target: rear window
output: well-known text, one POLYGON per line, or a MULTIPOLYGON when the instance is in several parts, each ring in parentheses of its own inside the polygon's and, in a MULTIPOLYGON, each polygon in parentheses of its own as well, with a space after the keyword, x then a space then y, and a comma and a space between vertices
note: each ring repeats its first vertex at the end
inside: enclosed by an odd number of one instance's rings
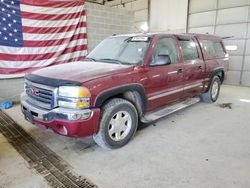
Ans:
POLYGON ((181 48, 182 48, 183 58, 185 60, 193 60, 198 59, 198 54, 195 42, 192 40, 179 40, 181 48))
POLYGON ((223 49, 222 42, 220 41, 215 41, 207 40, 203 40, 202 43, 203 48, 206 52, 209 57, 223 57, 225 54, 224 47, 223 49))

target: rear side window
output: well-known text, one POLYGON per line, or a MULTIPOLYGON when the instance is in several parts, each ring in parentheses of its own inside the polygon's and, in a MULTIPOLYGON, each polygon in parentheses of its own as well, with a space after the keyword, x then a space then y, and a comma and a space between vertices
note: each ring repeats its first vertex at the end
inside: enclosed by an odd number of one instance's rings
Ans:
POLYGON ((207 40, 203 40, 202 43, 203 48, 206 52, 209 57, 223 57, 225 54, 224 47, 223 49, 222 42, 220 41, 215 41, 207 40))
POLYGON ((180 42, 180 47, 181 45, 184 60, 193 60, 198 59, 198 54, 195 42, 192 40, 182 40, 178 41, 180 42))
POLYGON ((152 57, 151 64, 152 66, 155 62, 156 57, 159 55, 168 55, 170 57, 171 61, 172 64, 177 63, 178 63, 178 53, 175 44, 174 40, 171 38, 160 38, 157 42, 155 48, 154 46, 152 57))

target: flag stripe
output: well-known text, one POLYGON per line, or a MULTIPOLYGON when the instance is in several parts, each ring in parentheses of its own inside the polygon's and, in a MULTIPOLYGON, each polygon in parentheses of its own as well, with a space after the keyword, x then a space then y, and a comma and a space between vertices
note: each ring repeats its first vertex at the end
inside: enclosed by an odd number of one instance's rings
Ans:
POLYGON ((35 6, 36 5, 44 8, 45 7, 62 8, 73 7, 77 5, 83 6, 84 4, 85 3, 81 0, 65 1, 51 1, 37 0, 33 1, 29 0, 21 0, 22 4, 33 6, 35 6))
POLYGON ((74 25, 67 26, 63 27, 46 27, 40 28, 24 26, 23 28, 23 32, 26 33, 39 33, 43 34, 48 33, 46 34, 53 33, 59 33, 69 31, 75 30, 78 27, 86 27, 87 25, 87 23, 85 22, 79 22, 78 24, 74 25))
POLYGON ((0 56, 1 60, 16 61, 30 61, 43 60, 47 60, 52 58, 57 57, 63 54, 71 53, 75 51, 80 51, 85 50, 87 49, 86 45, 80 45, 76 46, 64 49, 63 51, 60 51, 52 53, 36 54, 20 54, 22 55, 8 54, 0 53, 0 56))
POLYGON ((81 11, 77 13, 63 14, 57 15, 59 14, 41 14, 26 12, 23 11, 21 14, 22 14, 22 18, 30 19, 35 20, 67 20, 77 18, 81 16, 81 15, 85 15, 86 14, 85 11, 81 11))
POLYGON ((38 47, 51 46, 55 46, 63 44, 73 40, 84 39, 88 38, 86 33, 82 33, 80 34, 74 35, 71 37, 58 40, 52 40, 36 41, 30 41, 28 40, 24 41, 24 45, 27 47, 38 47))
POLYGON ((53 40, 51 39, 58 40, 63 39, 70 36, 76 35, 82 33, 86 33, 86 29, 85 27, 81 27, 74 30, 68 32, 60 33, 44 34, 39 34, 23 33, 23 39, 26 40, 36 41, 53 40))
POLYGON ((84 16, 79 17, 81 18, 69 19, 71 20, 54 21, 56 20, 49 21, 45 20, 47 21, 41 20, 33 20, 22 18, 22 22, 23 26, 35 27, 39 28, 44 27, 56 27, 54 26, 61 27, 68 26, 77 24, 78 23, 81 21, 86 21, 86 17, 84 16))
POLYGON ((39 5, 39 6, 30 5, 26 5, 22 3, 20 6, 21 10, 25 12, 29 12, 39 14, 59 14, 57 15, 65 14, 65 12, 70 13, 76 13, 82 11, 84 8, 85 7, 81 5, 79 6, 74 6, 63 8, 64 7, 57 8, 53 8, 48 4, 49 5, 45 8, 39 5))
POLYGON ((87 39, 78 39, 80 40, 76 40, 65 43, 61 45, 56 46, 42 47, 30 47, 16 48, 12 47, 0 46, 0 52, 4 54, 10 54, 8 55, 14 54, 12 55, 25 54, 31 54, 36 55, 34 54, 49 53, 61 51, 66 48, 72 47, 78 45, 76 44, 87 45, 87 39))
POLYGON ((55 57, 48 60, 29 61, 1 61, 0 68, 1 68, 5 67, 3 66, 7 64, 10 66, 7 68, 17 68, 15 67, 21 68, 36 67, 47 66, 51 65, 55 62, 62 61, 68 61, 68 59, 75 58, 82 56, 86 56, 86 50, 85 53, 83 53, 80 51, 76 51, 68 54, 64 54, 58 57, 55 57))

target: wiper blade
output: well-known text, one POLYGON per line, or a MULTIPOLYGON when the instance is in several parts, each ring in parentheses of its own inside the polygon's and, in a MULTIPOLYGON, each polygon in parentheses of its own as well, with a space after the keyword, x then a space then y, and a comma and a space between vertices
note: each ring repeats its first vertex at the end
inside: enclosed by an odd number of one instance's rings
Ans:
POLYGON ((124 63, 120 61, 120 60, 108 58, 104 58, 102 59, 98 59, 98 61, 108 61, 115 62, 121 64, 122 64, 124 63))
POLYGON ((88 58, 88 57, 83 60, 85 61, 92 61, 96 62, 97 61, 93 58, 88 58))

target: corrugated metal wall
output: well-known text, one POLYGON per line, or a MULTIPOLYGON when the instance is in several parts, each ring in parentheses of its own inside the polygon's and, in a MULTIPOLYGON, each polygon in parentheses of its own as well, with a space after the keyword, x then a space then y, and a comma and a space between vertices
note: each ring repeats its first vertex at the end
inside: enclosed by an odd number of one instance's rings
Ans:
POLYGON ((219 35, 225 37, 232 37, 225 40, 224 42, 228 48, 230 48, 229 52, 230 56, 230 62, 228 76, 226 83, 230 84, 250 86, 250 23, 250 0, 190 0, 189 8, 188 27, 188 31, 190 32, 207 33, 219 35))

